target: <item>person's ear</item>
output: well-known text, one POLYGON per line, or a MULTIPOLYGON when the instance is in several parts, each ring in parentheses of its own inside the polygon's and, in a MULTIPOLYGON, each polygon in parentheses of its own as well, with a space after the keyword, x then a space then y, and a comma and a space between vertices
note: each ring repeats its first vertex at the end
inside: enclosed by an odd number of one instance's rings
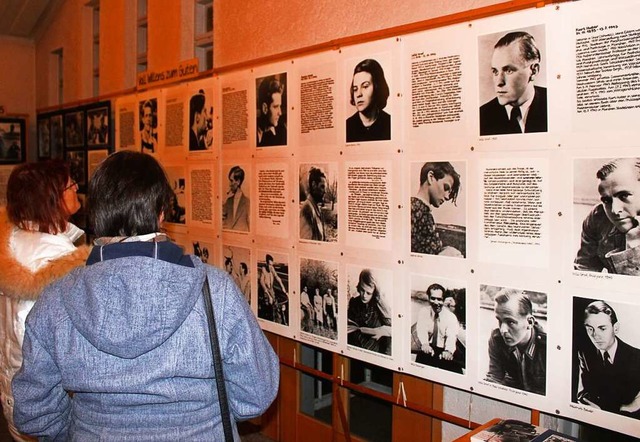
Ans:
POLYGON ((165 214, 164 211, 162 211, 159 216, 159 220, 158 224, 160 225, 164 222, 165 218, 165 214))
POLYGON ((267 116, 269 108, 267 104, 267 103, 262 102, 262 113, 267 116))
POLYGON ((527 318, 527 321, 529 326, 533 326, 535 323, 535 318, 531 315, 530 314, 527 318))
POLYGON ((532 63, 530 67, 531 69, 530 81, 534 81, 535 80, 535 76, 539 73, 540 69, 540 64, 536 62, 537 63, 532 63))
POLYGON ((614 334, 616 334, 617 336, 619 329, 619 322, 616 322, 613 326, 614 334))
POLYGON ((434 183, 437 179, 436 179, 434 174, 433 171, 429 171, 427 177, 427 183, 430 185, 434 183))

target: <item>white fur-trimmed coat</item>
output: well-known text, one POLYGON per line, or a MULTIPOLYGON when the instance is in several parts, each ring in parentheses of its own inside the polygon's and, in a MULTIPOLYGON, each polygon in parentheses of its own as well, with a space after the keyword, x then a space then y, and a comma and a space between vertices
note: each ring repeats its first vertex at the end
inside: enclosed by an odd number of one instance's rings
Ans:
POLYGON ((9 425, 9 429, 15 441, 25 441, 32 440, 17 432, 13 424, 13 399, 11 389, 11 380, 22 364, 22 353, 21 348, 24 335, 24 322, 28 313, 41 292, 48 284, 65 275, 74 268, 85 264, 90 248, 86 246, 75 248, 71 240, 63 234, 51 235, 43 233, 20 231, 8 219, 5 208, 0 208, 0 397, 4 413, 9 425))

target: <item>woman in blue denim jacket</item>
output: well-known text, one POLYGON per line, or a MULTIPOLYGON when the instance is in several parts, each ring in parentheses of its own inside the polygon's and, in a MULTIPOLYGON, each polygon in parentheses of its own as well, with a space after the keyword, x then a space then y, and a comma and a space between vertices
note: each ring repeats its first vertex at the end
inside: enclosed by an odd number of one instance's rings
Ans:
POLYGON ((14 418, 20 431, 50 440, 110 440, 127 441, 222 440, 223 432, 202 292, 203 283, 208 276, 220 343, 228 397, 235 437, 239 439, 234 422, 259 416, 270 406, 278 391, 279 367, 277 357, 263 334, 242 294, 225 272, 204 264, 195 256, 183 254, 181 249, 159 232, 164 215, 169 208, 172 192, 164 171, 153 157, 132 151, 121 151, 107 158, 96 171, 89 187, 90 217, 98 239, 85 268, 78 269, 45 290, 28 317, 23 349, 24 361, 12 384, 15 399, 14 418))

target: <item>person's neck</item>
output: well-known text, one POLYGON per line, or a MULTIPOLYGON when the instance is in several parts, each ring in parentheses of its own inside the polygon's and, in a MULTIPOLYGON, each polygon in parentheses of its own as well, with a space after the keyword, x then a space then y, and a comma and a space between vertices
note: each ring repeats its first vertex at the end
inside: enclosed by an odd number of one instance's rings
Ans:
POLYGON ((369 107, 371 108, 366 109, 358 114, 362 122, 365 127, 369 127, 374 124, 378 117, 379 113, 378 109, 374 107, 369 107))
POLYGON ((431 205, 429 199, 429 197, 427 189, 423 187, 421 187, 415 197, 422 201, 425 204, 429 206, 431 205))
POLYGON ((521 340, 517 345, 516 343, 516 345, 518 349, 522 354, 526 353, 526 351, 533 335, 532 329, 531 331, 530 329, 526 339, 521 340))
POLYGON ((525 91, 518 99, 516 103, 513 103, 513 106, 517 106, 519 107, 523 105, 525 103, 533 98, 535 94, 535 90, 533 82, 529 82, 525 91))

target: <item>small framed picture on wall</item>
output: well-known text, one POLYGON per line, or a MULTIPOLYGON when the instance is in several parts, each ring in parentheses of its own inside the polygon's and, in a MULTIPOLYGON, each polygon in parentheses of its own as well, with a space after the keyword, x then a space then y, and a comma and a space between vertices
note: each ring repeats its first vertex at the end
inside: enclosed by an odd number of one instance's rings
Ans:
POLYGON ((16 164, 26 161, 26 137, 25 132, 26 126, 25 119, 21 118, 0 118, 0 164, 16 164))

